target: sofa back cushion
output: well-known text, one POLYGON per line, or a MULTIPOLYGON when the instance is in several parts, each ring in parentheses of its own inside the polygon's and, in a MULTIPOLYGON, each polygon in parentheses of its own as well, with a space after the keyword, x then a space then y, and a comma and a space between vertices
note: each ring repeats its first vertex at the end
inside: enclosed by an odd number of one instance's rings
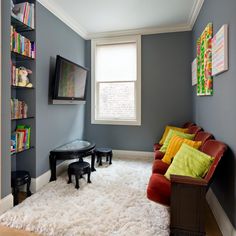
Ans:
POLYGON ((188 133, 188 128, 183 128, 171 126, 167 126, 166 125, 165 130, 161 139, 159 142, 159 144, 163 145, 165 141, 167 136, 170 129, 175 130, 186 133, 188 133))
POLYGON ((169 144, 170 141, 172 137, 176 135, 183 138, 191 140, 193 140, 195 136, 195 134, 189 134, 174 130, 170 129, 166 137, 165 141, 163 145, 160 149, 161 152, 165 153, 169 144))
POLYGON ((194 148, 199 149, 199 148, 202 144, 202 142, 200 141, 194 141, 187 139, 182 138, 176 135, 172 137, 168 146, 165 154, 163 158, 162 157, 162 161, 166 163, 167 164, 171 164, 171 162, 174 157, 181 147, 183 143, 185 143, 194 148))

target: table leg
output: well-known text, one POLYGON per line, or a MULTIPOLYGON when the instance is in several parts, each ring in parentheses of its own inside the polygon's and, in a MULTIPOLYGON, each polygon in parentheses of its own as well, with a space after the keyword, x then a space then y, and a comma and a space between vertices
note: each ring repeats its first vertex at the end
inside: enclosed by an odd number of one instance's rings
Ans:
POLYGON ((30 177, 27 183, 27 197, 30 197, 31 195, 30 187, 31 181, 31 177, 30 177))
POLYGON ((56 179, 56 156, 51 154, 50 154, 49 158, 50 162, 51 175, 50 182, 53 181, 57 180, 56 179))
POLYGON ((93 152, 91 156, 91 171, 96 171, 95 166, 94 168, 95 162, 95 153, 93 152))
POLYGON ((110 159, 109 163, 111 166, 112 162, 112 159, 113 153, 110 154, 110 159))
POLYGON ((19 201, 18 203, 18 195, 19 191, 17 186, 13 186, 13 192, 14 206, 18 205, 19 201))

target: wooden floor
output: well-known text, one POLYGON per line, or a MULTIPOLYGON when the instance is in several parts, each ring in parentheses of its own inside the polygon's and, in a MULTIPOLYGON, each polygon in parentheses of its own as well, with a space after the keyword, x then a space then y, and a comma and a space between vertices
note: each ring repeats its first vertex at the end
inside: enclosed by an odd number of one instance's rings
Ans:
POLYGON ((18 230, 6 227, 0 225, 0 236, 37 236, 39 235, 35 234, 21 230, 18 230))
POLYGON ((222 234, 215 220, 214 216, 211 211, 209 207, 208 208, 206 212, 206 232, 207 236, 222 236, 222 234))
MULTIPOLYGON (((207 236, 222 236, 222 235, 217 224, 213 215, 210 209, 208 207, 207 211, 206 222, 206 230, 207 236)), ((32 233, 20 230, 18 230, 6 227, 0 225, 0 236, 39 236, 39 235, 32 233)))

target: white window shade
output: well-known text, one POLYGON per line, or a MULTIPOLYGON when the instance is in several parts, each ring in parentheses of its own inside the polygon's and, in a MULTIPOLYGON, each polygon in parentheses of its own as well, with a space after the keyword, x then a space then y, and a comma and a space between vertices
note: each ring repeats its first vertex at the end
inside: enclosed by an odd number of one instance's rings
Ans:
POLYGON ((96 81, 135 81, 137 78, 137 50, 136 43, 122 43, 124 44, 102 45, 98 45, 96 51, 96 81))
POLYGON ((119 38, 120 39, 111 38, 113 39, 93 40, 92 43, 92 118, 92 123, 99 124, 133 125, 141 125, 141 60, 140 55, 141 46, 140 35, 123 39, 119 38))

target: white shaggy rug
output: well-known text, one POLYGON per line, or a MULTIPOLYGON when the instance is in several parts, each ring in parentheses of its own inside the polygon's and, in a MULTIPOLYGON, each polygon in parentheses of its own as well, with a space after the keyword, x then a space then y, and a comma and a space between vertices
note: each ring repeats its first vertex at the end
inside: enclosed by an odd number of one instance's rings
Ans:
POLYGON ((137 160, 133 161, 123 160, 114 160, 112 166, 97 168, 97 171, 92 173, 91 178, 92 184, 87 184, 85 179, 80 179, 80 189, 76 190, 74 184, 67 184, 67 178, 66 174, 58 177, 57 181, 49 183, 38 192, 27 199, 22 203, 0 216, 0 223, 7 226, 37 233, 41 235, 52 236, 137 236, 165 236, 169 235, 169 209, 163 206, 150 201, 146 198, 146 188, 151 172, 151 164, 144 161, 137 160))

